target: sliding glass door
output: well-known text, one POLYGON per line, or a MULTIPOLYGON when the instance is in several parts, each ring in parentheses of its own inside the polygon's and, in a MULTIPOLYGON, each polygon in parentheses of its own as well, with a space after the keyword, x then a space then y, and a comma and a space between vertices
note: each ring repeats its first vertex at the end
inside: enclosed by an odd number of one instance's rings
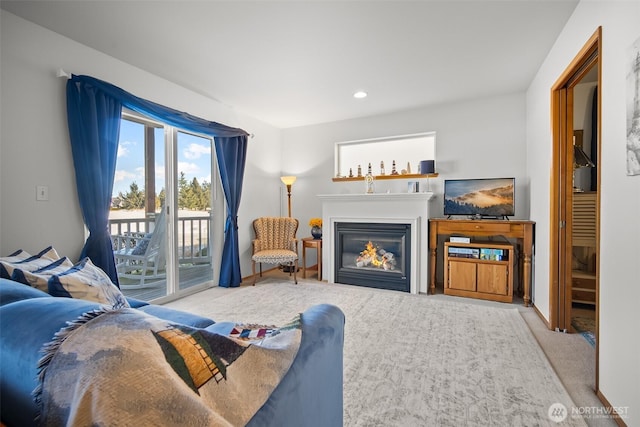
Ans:
POLYGON ((133 114, 123 114, 109 225, 114 244, 114 252, 121 288, 125 295, 148 301, 171 298, 181 293, 204 288, 212 284, 214 268, 212 254, 213 218, 212 200, 219 183, 212 154, 213 144, 211 138, 187 133, 133 114))
POLYGON ((213 214, 212 205, 213 191, 211 182, 214 176, 212 159, 213 141, 208 138, 179 131, 176 135, 177 159, 177 193, 178 197, 177 204, 178 209, 176 217, 177 237, 176 243, 178 266, 178 289, 183 290, 213 280, 212 255, 212 222, 213 214))

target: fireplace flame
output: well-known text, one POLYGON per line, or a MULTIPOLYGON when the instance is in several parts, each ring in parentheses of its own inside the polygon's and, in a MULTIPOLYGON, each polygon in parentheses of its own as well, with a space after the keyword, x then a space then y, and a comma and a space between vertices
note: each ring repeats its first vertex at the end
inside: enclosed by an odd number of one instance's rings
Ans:
POLYGON ((356 267, 367 267, 369 266, 386 270, 394 270, 396 262, 393 254, 377 247, 370 241, 365 246, 364 250, 360 252, 360 256, 356 260, 356 267))

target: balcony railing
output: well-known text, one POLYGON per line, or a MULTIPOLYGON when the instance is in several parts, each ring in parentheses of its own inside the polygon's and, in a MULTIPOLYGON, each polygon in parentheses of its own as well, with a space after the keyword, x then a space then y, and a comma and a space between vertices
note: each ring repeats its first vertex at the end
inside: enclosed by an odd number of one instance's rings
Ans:
MULTIPOLYGON (((180 264, 202 264, 211 262, 210 234, 211 216, 180 216, 178 219, 177 235, 178 256, 180 264)), ((140 217, 138 218, 130 218, 110 219, 108 225, 111 236, 115 236, 138 235, 153 232, 155 225, 155 217, 140 217)))

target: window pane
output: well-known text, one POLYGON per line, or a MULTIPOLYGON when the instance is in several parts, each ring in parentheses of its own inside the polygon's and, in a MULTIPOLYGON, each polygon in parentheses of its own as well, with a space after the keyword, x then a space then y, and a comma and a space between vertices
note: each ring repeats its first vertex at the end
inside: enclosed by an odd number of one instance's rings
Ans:
POLYGON ((394 161, 396 166, 396 172, 400 173, 404 169, 413 174, 419 173, 418 168, 420 160, 435 160, 435 132, 422 134, 344 142, 336 143, 336 176, 349 176, 350 172, 356 177, 359 165, 363 176, 367 173, 368 165, 372 164, 372 175, 382 175, 382 164, 384 164, 384 174, 391 174, 394 161))
POLYGON ((166 295, 166 226, 159 196, 164 188, 164 162, 156 159, 164 159, 163 136, 163 129, 154 124, 122 119, 118 152, 112 197, 112 205, 109 218, 110 230, 114 247, 114 255, 121 288, 126 296, 149 300, 166 295))
POLYGON ((179 286, 180 290, 191 287, 213 279, 212 259, 210 246, 211 238, 212 202, 212 139, 178 131, 177 146, 178 176, 178 208, 177 241, 179 266, 179 286))

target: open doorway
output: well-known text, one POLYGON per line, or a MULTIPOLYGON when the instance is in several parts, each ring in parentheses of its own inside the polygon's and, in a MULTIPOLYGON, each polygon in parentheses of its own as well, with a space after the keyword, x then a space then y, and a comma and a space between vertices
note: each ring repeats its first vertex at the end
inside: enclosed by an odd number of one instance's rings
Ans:
POLYGON ((600 112, 601 70, 601 29, 599 27, 555 83, 551 91, 551 109, 553 140, 553 160, 551 185, 550 240, 550 325, 552 329, 569 332, 590 333, 596 353, 596 391, 598 387, 598 335, 599 255, 600 170, 601 140, 600 112))

